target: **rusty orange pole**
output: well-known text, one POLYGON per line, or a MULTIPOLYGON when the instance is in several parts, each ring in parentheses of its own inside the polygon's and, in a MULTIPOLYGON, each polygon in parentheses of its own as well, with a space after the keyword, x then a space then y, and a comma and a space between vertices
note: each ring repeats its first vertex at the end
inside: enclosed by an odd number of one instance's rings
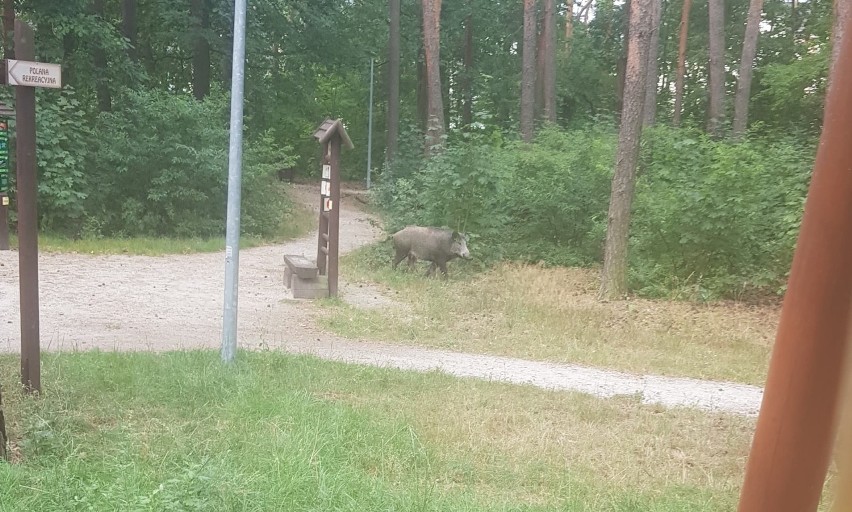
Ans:
POLYGON ((838 478, 835 486, 836 492, 835 501, 832 512, 847 512, 852 510, 852 392, 852 379, 849 378, 852 371, 852 358, 847 358, 845 392, 840 400, 843 405, 841 417, 841 424, 839 429, 837 445, 835 451, 837 455, 838 478))
POLYGON ((823 130, 771 361, 762 405, 748 462, 738 510, 742 512, 812 512, 817 510, 831 456, 837 420, 842 377, 848 342, 852 292, 852 146, 852 35, 845 29, 827 97, 823 130))

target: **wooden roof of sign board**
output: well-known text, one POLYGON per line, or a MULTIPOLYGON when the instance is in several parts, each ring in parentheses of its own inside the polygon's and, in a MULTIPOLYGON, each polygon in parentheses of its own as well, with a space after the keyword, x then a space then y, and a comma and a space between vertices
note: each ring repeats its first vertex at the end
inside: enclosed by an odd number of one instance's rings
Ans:
POLYGON ((346 131, 343 123, 341 119, 334 120, 330 119, 326 119, 314 133, 314 137, 317 138, 319 143, 326 143, 335 133, 339 134, 345 146, 349 149, 353 149, 354 147, 351 140, 346 131))

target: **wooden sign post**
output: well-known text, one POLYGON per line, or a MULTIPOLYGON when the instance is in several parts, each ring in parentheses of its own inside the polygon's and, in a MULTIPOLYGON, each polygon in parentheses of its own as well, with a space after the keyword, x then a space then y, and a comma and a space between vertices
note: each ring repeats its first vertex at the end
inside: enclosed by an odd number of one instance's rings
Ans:
POLYGON ((320 275, 327 275, 329 296, 336 297, 338 293, 340 198, 340 161, 341 145, 344 144, 349 150, 354 147, 344 127, 342 120, 336 120, 326 119, 315 132, 314 136, 322 146, 323 151, 318 240, 317 265, 320 275))

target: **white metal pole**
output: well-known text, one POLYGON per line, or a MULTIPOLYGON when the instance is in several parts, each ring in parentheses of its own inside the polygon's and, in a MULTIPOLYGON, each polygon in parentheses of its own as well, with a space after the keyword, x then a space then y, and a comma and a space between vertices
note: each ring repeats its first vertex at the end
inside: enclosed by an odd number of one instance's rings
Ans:
POLYGON ((367 189, 371 189, 371 157, 372 151, 373 107, 373 94, 374 80, 373 76, 374 72, 374 59, 371 57, 370 64, 370 83, 369 106, 368 144, 367 163, 367 182, 366 180, 367 189))
POLYGON ((223 333, 221 351, 222 360, 227 363, 233 363, 236 349, 238 289, 240 216, 242 145, 243 120, 244 76, 246 10, 246 0, 235 0, 231 99, 229 158, 225 261, 225 279, 223 333))

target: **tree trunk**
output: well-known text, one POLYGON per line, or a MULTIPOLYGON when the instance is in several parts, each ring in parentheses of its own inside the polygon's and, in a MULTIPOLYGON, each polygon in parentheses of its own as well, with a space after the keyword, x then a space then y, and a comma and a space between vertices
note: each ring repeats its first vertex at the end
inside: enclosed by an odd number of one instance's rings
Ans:
MULTIPOLYGON (((102 46, 96 41, 92 52, 93 64, 98 73, 95 79, 96 85, 96 93, 99 110, 103 112, 111 111, 111 93, 109 87, 109 81, 107 75, 108 65, 108 61, 106 53, 102 46)), ((104 0, 93 0, 93 14, 102 21, 104 20, 104 0)))
MULTIPOLYGON (((619 58, 616 64, 616 111, 621 113, 623 109, 625 86, 627 63, 627 44, 625 44, 624 52, 619 58)), ((624 8, 626 11, 628 21, 624 27, 624 41, 627 42, 630 40, 630 25, 629 21, 631 13, 632 0, 626 0, 624 8)))
POLYGON ((209 27, 209 9, 205 0, 190 0, 190 15, 193 33, 192 84, 194 97, 199 101, 204 99, 210 92, 211 70, 210 46, 208 41, 206 32, 209 27))
POLYGON ((724 0, 708 0, 709 22, 709 102, 707 130, 710 135, 716 137, 721 136, 725 120, 725 67, 724 8, 724 0))
POLYGON ((426 77, 427 101, 427 146, 430 153, 440 150, 444 131, 444 112, 442 96, 442 85, 440 73, 440 22, 441 0, 422 0, 423 12, 423 25, 426 77))
POLYGON ((537 32, 537 37, 535 45, 536 49, 536 73, 534 85, 534 95, 535 99, 534 116, 535 119, 540 119, 544 109, 544 52, 542 51, 544 47, 544 34, 543 30, 539 28, 537 32))
POLYGON ((656 119, 658 83, 659 79, 659 64, 658 60, 659 52, 661 19, 662 15, 662 0, 652 0, 650 19, 648 60, 648 69, 645 101, 643 105, 643 126, 647 127, 653 125, 656 119))
POLYGON ((566 54, 570 55, 571 44, 573 36, 574 24, 574 15, 573 11, 574 9, 573 0, 569 0, 567 3, 567 6, 565 18, 565 38, 564 47, 566 54))
POLYGON ((556 112, 556 22, 554 0, 544 0, 544 14, 542 27, 543 41, 543 46, 539 49, 543 54, 543 81, 544 119, 555 124, 557 119, 556 112))
POLYGON ((417 68, 417 113, 418 127, 425 133, 428 122, 428 92, 425 59, 425 52, 422 46, 418 51, 417 68))
POLYGON ((678 55, 678 60, 675 89, 675 97, 673 117, 673 126, 678 127, 681 123, 684 88, 685 64, 689 19, 692 0, 683 0, 682 15, 679 30, 680 33, 678 55))
POLYGON ((749 9, 739 70, 735 101, 735 106, 733 124, 733 137, 736 141, 743 136, 746 130, 748 122, 748 114, 753 67, 756 54, 763 0, 751 0, 749 9))
POLYGON ((131 60, 136 60, 137 31, 137 0, 123 0, 122 5, 122 21, 121 30, 122 34, 127 40, 129 45, 127 53, 131 60))
POLYGON ((400 105, 399 94, 400 64, 400 0, 389 0, 389 15, 390 19, 389 34, 388 79, 387 141, 386 160, 388 164, 392 163, 397 153, 399 130, 399 109, 400 105))
POLYGON ((630 15, 630 37, 628 44, 624 106, 621 119, 618 147, 609 208, 604 261, 599 298, 605 300, 621 298, 627 291, 627 270, 630 215, 634 195, 639 146, 642 127, 642 113, 647 81, 647 62, 651 12, 653 0, 633 0, 630 15))
POLYGON ((536 61, 535 43, 536 39, 536 23, 535 0, 524 0, 522 62, 520 127, 522 139, 526 142, 532 142, 534 131, 534 115, 535 99, 534 88, 536 61))
MULTIPOLYGON (((472 100, 473 96, 472 88, 473 74, 473 14, 471 10, 465 19, 463 61, 462 94, 462 125, 466 127, 471 125, 473 122, 472 100)), ((472 11, 472 3, 469 1, 469 7, 472 11)))
POLYGON ((14 45, 13 38, 15 15, 14 4, 14 0, 3 0, 3 40, 4 58, 9 59, 14 59, 14 45))

